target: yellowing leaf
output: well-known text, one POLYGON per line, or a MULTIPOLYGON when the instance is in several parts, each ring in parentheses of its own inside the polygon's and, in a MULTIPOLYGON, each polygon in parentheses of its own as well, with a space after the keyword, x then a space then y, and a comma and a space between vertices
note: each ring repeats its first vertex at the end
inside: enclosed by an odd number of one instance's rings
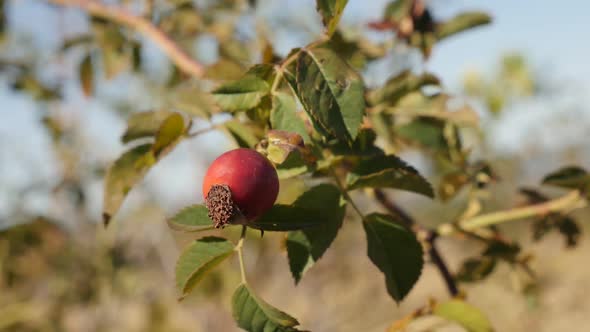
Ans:
POLYGON ((491 324, 485 315, 480 310, 465 302, 460 300, 450 300, 436 305, 434 309, 434 314, 436 315, 457 323, 464 327, 469 332, 492 332, 493 330, 491 324))

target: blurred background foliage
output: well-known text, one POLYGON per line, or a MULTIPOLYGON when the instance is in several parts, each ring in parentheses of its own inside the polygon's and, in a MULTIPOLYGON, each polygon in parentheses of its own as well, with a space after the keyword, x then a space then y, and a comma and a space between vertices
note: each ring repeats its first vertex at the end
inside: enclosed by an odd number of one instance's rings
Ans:
MULTIPOLYGON (((240 129, 208 130, 226 119, 207 93, 214 81, 238 79, 251 64, 284 57, 291 48, 312 41, 321 34, 321 24, 311 1, 123 1, 116 3, 141 13, 205 66, 203 80, 194 82, 170 63, 155 44, 126 28, 101 19, 91 19, 76 9, 56 7, 44 1, 5 1, 1 1, 0 95, 5 101, 0 142, 0 331, 235 331, 228 300, 240 278, 234 259, 206 277, 194 294, 179 304, 173 274, 179 248, 193 237, 169 230, 164 219, 180 207, 200 200, 200 180, 206 167, 218 153, 235 146, 240 129), (131 194, 116 222, 106 231, 101 227, 102 181, 106 166, 124 150, 119 139, 131 113, 162 108, 179 109, 199 117, 192 128, 208 131, 183 144, 150 171, 145 181, 131 194)), ((575 83, 550 76, 527 55, 510 50, 495 55, 495 68, 467 68, 444 81, 459 82, 450 89, 467 98, 456 107, 451 120, 461 124, 479 124, 480 128, 462 130, 465 145, 473 148, 472 159, 487 159, 459 171, 446 161, 463 157, 449 154, 449 141, 439 121, 426 117, 396 124, 396 131, 378 133, 396 137, 404 148, 400 153, 434 182, 441 200, 434 203, 401 192, 395 196, 423 225, 434 226, 456 219, 475 193, 487 212, 541 199, 538 192, 518 189, 538 184, 543 175, 565 164, 590 164, 590 153, 584 138, 590 129, 589 112, 575 83), (432 160, 420 155, 416 146, 432 152, 432 160)), ((473 303, 489 317, 498 331, 581 331, 590 329, 587 313, 590 303, 585 297, 590 270, 580 262, 588 260, 587 236, 579 233, 588 226, 588 210, 574 213, 577 222, 550 215, 531 224, 519 222, 501 227, 511 240, 519 240, 520 249, 484 254, 489 248, 467 240, 442 239, 441 247, 473 303), (535 241, 551 230, 542 243, 535 241)), ((297 316, 307 328, 316 331, 383 331, 430 299, 446 297, 445 287, 433 267, 427 266, 409 298, 396 307, 384 290, 382 278, 366 258, 363 236, 354 224, 345 223, 333 247, 295 290, 289 271, 280 234, 266 234, 264 242, 251 235, 246 247, 250 281, 263 298, 297 316)), ((336 38, 340 53, 362 74, 370 88, 383 83, 393 73, 419 69, 436 59, 437 52, 451 52, 432 41, 446 36, 421 20, 396 35, 366 25, 383 20, 387 2, 374 1, 367 16, 353 12, 364 2, 351 0, 336 38)), ((409 94, 386 111, 403 116, 406 110, 430 110, 446 104, 446 98, 424 100, 420 94, 409 94)), ((301 180, 283 181, 279 202, 290 203, 305 189, 301 180)), ((462 331, 446 322, 421 320, 413 323, 416 330, 462 331)), ((432 3, 432 17, 444 14, 446 4, 432 3)), ((377 209, 369 200, 360 202, 364 207, 377 209)), ((454 45, 454 56, 461 57, 462 49, 454 45)), ((397 152, 396 145, 384 149, 397 152)))

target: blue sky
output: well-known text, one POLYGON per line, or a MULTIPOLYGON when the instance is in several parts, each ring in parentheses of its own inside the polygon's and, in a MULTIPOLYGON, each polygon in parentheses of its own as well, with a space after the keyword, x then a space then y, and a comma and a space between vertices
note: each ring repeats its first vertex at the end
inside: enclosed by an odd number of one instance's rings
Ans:
MULTIPOLYGON (((585 140, 590 129, 590 68, 590 42, 588 42, 590 1, 508 0, 483 1, 432 0, 436 17, 448 17, 462 10, 485 10, 495 18, 493 24, 451 38, 436 46, 425 68, 440 75, 450 90, 456 90, 465 71, 473 67, 484 72, 492 71, 500 55, 506 52, 517 51, 527 56, 536 72, 557 82, 567 82, 572 88, 553 100, 535 100, 515 106, 509 117, 498 119, 490 129, 498 134, 498 147, 512 153, 518 153, 520 146, 513 142, 527 142, 542 150, 559 149, 563 144, 576 143, 585 140), (545 126, 556 119, 564 120, 565 125, 552 130, 552 135, 546 135, 545 126), (552 137, 562 137, 558 144, 552 137)), ((0 78, 0 173, 0 218, 8 214, 11 206, 20 199, 13 194, 33 182, 51 183, 60 172, 53 160, 50 143, 38 123, 39 108, 25 96, 11 93, 0 78)), ((159 199, 172 208, 188 203, 195 197, 199 197, 200 175, 207 163, 203 158, 204 145, 212 141, 204 138, 179 147, 179 152, 168 157, 147 176, 147 187, 158 193, 159 199), (174 174, 187 174, 180 178, 174 174)), ((84 100, 79 93, 79 88, 74 84, 67 87, 68 107, 84 127, 84 138, 82 145, 99 147, 105 153, 89 158, 112 160, 123 148, 118 140, 125 123, 113 116, 99 100, 84 100)), ((56 14, 37 1, 15 1, 13 27, 29 34, 37 44, 50 48, 59 44, 53 33, 57 30, 56 14)), ((313 32, 317 33, 321 28, 313 0, 265 0, 270 10, 261 10, 257 15, 276 21, 279 26, 293 16, 313 32)), ((344 24, 353 24, 379 18, 387 0, 350 0, 343 19, 344 24)), ((312 37, 308 34, 288 35, 276 28, 275 43, 283 52, 312 37)), ((48 211, 55 208, 45 191, 25 197, 25 205, 34 211, 48 211)), ((97 202, 92 212, 98 216, 100 211, 101 183, 91 183, 88 189, 89 198, 97 202)), ((67 13, 69 21, 81 23, 69 25, 65 29, 80 29, 84 22, 76 11, 67 13)), ((119 91, 131 95, 142 94, 135 84, 129 90, 119 91)), ((141 194, 132 194, 131 200, 141 200, 141 194)), ((157 59, 160 55, 155 51, 149 55, 157 59)))

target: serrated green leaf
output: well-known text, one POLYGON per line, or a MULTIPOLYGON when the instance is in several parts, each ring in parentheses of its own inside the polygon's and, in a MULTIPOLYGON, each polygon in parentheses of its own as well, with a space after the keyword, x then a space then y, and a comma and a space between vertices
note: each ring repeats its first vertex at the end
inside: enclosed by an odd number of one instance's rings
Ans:
POLYGON ((322 21, 327 31, 327 35, 330 36, 336 31, 339 22, 343 11, 348 1, 349 0, 316 0, 316 8, 322 18, 322 21))
POLYGON ((257 229, 272 231, 291 231, 319 227, 337 217, 340 207, 339 205, 334 205, 331 199, 326 205, 317 202, 323 202, 323 195, 331 195, 333 192, 333 186, 327 184, 323 184, 312 188, 303 193, 292 205, 286 205, 278 204, 274 206, 265 214, 256 220, 248 224, 248 226, 257 229), (327 218, 327 214, 335 214, 327 218))
POLYGON ((79 71, 79 75, 81 86, 85 96, 88 97, 92 96, 94 89, 94 74, 92 62, 92 58, 90 54, 87 54, 84 58, 80 64, 79 71))
POLYGON ((365 112, 364 86, 360 75, 335 53, 326 47, 316 47, 300 52, 298 57, 295 77, 296 85, 295 90, 299 98, 316 129, 321 133, 335 137, 351 144, 357 135, 365 112))
POLYGON ((316 227, 297 231, 289 232, 286 244, 291 272, 296 283, 298 283, 305 272, 309 268, 322 257, 336 237, 338 232, 342 225, 345 212, 345 202, 342 198, 339 189, 332 185, 326 184, 321 184, 305 192, 294 204, 298 206, 306 207, 315 211, 318 220, 322 220, 322 223, 316 227))
POLYGON ((295 328, 299 323, 296 319, 286 313, 275 308, 263 300, 257 297, 247 285, 243 284, 237 288, 232 297, 232 314, 239 327, 250 332, 293 332, 300 331, 295 328))
POLYGON ((213 98, 220 107, 225 111, 231 112, 248 110, 257 106, 261 101, 263 97, 269 93, 270 87, 268 83, 265 80, 254 75, 246 75, 236 81, 227 83, 218 88, 213 91, 213 98))
POLYGON ((434 308, 433 313, 438 316, 457 323, 463 327, 469 332, 490 332, 494 330, 491 324, 487 317, 477 308, 461 300, 454 299, 449 301, 437 304, 434 308))
POLYGON ((181 231, 192 232, 196 232, 204 230, 210 229, 214 223, 208 216, 208 210, 206 206, 201 204, 186 207, 180 211, 167 221, 170 227, 170 228, 181 231))
POLYGON ((456 280, 464 282, 474 282, 482 280, 489 276, 494 270, 497 262, 495 258, 485 256, 483 257, 470 258, 465 260, 456 275, 456 280))
POLYGON ((227 129, 229 133, 236 142, 239 147, 252 148, 259 142, 259 138, 254 134, 253 130, 246 125, 236 120, 231 120, 224 123, 224 125, 227 129))
POLYGON ((271 127, 274 129, 282 130, 299 134, 303 138, 306 143, 311 142, 303 121, 297 114, 295 99, 287 93, 277 92, 273 95, 272 104, 272 110, 270 116, 271 127))
POLYGON ((178 113, 173 113, 164 120, 157 132, 155 138, 155 142, 153 146, 153 149, 155 156, 159 156, 164 150, 172 147, 182 138, 185 133, 186 128, 184 118, 178 113))
POLYGON ((133 148, 125 153, 115 161, 113 165, 108 170, 105 177, 104 204, 103 211, 103 218, 106 225, 111 218, 119 209, 125 197, 135 184, 140 181, 149 169, 156 162, 156 158, 153 153, 152 144, 145 144, 133 148))
POLYGON ((224 238, 214 237, 206 237, 197 240, 188 246, 183 252, 179 258, 176 267, 176 284, 183 297, 189 294, 198 282, 202 279, 205 274, 231 255, 234 251, 234 244, 224 238))
POLYGON ((399 158, 393 155, 381 155, 368 158, 362 159, 357 167, 348 174, 346 181, 349 190, 366 187, 381 188, 392 188, 410 191, 433 198, 434 194, 433 190, 429 182, 420 175, 417 170, 407 164, 399 158))
POLYGON ((391 105, 397 104, 401 98, 410 93, 418 90, 425 86, 432 85, 439 85, 440 83, 439 79, 432 74, 426 73, 419 75, 414 75, 411 71, 407 70, 391 78, 380 88, 370 92, 367 97, 368 101, 373 105, 384 103, 391 105))
POLYGON ((151 111, 134 113, 128 117, 127 124, 127 128, 121 139, 123 143, 127 143, 133 140, 146 137, 155 136, 162 124, 170 115, 174 114, 173 112, 164 110, 159 110, 157 111, 151 111))
POLYGON ((583 190, 590 190, 590 174, 584 169, 580 167, 576 166, 567 166, 547 175, 542 181, 543 184, 566 188, 576 189, 583 190))
POLYGON ((481 12, 468 12, 460 14, 449 20, 443 23, 439 23, 435 29, 436 33, 436 38, 440 40, 463 31, 479 26, 491 23, 492 18, 488 14, 481 12))
POLYGON ((367 253, 371 260, 379 269, 384 274, 388 293, 398 302, 402 300, 410 291, 419 278, 424 264, 423 257, 423 250, 414 233, 400 225, 392 216, 376 213, 367 215, 363 223, 364 229, 366 233, 368 249, 367 253))

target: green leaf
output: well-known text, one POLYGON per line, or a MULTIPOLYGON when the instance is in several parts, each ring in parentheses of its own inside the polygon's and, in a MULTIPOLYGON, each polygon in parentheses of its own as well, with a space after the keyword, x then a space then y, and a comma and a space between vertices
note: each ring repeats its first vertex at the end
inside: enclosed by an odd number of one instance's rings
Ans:
POLYGON ((350 143, 356 138, 365 110, 364 86, 360 75, 335 53, 326 47, 317 47, 300 52, 297 61, 296 78, 296 92, 299 98, 316 129, 325 135, 329 135, 350 143))
POLYGON ((250 148, 254 148, 259 141, 259 138, 254 134, 253 129, 244 124, 239 121, 235 120, 231 120, 224 123, 224 125, 227 129, 229 133, 236 142, 239 147, 250 148))
POLYGON ((327 35, 329 36, 333 34, 336 30, 341 17, 343 11, 348 1, 349 0, 316 0, 316 8, 322 17, 322 21, 327 30, 327 35))
POLYGON ((247 285, 242 284, 235 291, 232 298, 232 314, 239 327, 250 332, 291 332, 300 331, 294 328, 300 324, 295 318, 275 308, 255 295, 247 285))
POLYGON ((218 105, 225 111, 231 112, 248 110, 257 106, 261 101, 263 97, 269 93, 270 87, 268 83, 263 79, 251 74, 247 74, 238 80, 233 82, 227 83, 213 91, 213 98, 218 105))
POLYGON ((483 254, 485 256, 502 259, 507 261, 512 262, 516 261, 516 256, 520 253, 521 249, 518 244, 501 242, 502 241, 492 241, 484 251, 483 254))
POLYGON ((141 55, 142 44, 139 42, 133 42, 132 44, 131 59, 132 63, 132 67, 134 71, 140 71, 142 64, 142 53, 141 55))
POLYGON ((479 281, 484 279, 488 276, 494 271, 497 261, 495 258, 491 257, 483 256, 485 257, 470 258, 464 261, 459 271, 457 272, 456 279, 463 282, 474 282, 479 281))
POLYGON ((387 5, 385 9, 384 16, 384 20, 389 20, 394 22, 398 22, 405 17, 410 15, 411 7, 412 9, 413 0, 394 0, 387 5))
POLYGON ((126 39, 121 30, 120 27, 113 23, 94 20, 93 23, 93 27, 97 41, 101 49, 103 67, 106 79, 110 79, 114 77, 122 71, 130 67, 131 61, 129 54, 126 51, 126 39))
POLYGON ((368 255, 371 260, 384 274, 388 293, 398 302, 402 300, 410 291, 419 278, 424 264, 423 257, 423 250, 414 233, 399 224, 392 216, 376 213, 367 215, 363 224, 366 234, 368 246, 368 255))
POLYGON ((124 199, 133 186, 142 179, 151 166, 155 165, 156 159, 152 150, 152 144, 145 144, 133 148, 122 155, 108 170, 105 177, 104 203, 103 212, 103 218, 106 225, 111 218, 119 209, 124 199))
POLYGON ((187 128, 181 115, 177 113, 173 113, 166 118, 162 123, 155 134, 155 140, 154 144, 145 144, 137 146, 126 152, 110 166, 106 173, 105 180, 103 219, 106 226, 111 218, 119 209, 125 197, 135 184, 140 181, 151 167, 160 159, 164 156, 183 138, 187 128))
POLYGON ((88 97, 92 96, 94 89, 94 74, 92 62, 92 58, 90 54, 87 54, 84 58, 80 64, 79 70, 80 82, 85 96, 88 97))
POLYGON ((377 138, 377 134, 372 129, 366 128, 360 129, 360 131, 352 145, 348 145, 342 142, 336 142, 333 144, 329 145, 331 152, 336 155, 368 156, 382 155, 384 152, 379 147, 374 144, 377 138))
POLYGON ((543 179, 542 183, 546 185, 550 185, 559 187, 583 190, 590 190, 590 174, 584 169, 580 167, 574 166, 567 166, 556 171, 548 175, 543 179))
POLYGON ((160 127, 155 137, 155 141, 153 149, 155 156, 159 156, 163 151, 172 147, 182 138, 186 131, 184 119, 179 113, 174 113, 167 118, 166 118, 160 127))
POLYGON ((234 244, 224 238, 214 237, 204 237, 194 242, 188 246, 180 256, 176 266, 176 284, 183 297, 189 294, 194 287, 203 277, 207 273, 228 257, 234 252, 234 244))
POLYGON ((409 123, 396 128, 395 129, 395 133, 402 138, 413 141, 423 146, 431 148, 435 150, 445 150, 449 148, 444 132, 445 122, 438 119, 427 117, 417 117, 409 123))
POLYGON ((249 227, 269 231, 291 231, 319 227, 327 223, 336 218, 340 210, 340 205, 334 205, 332 201, 329 201, 330 205, 318 204, 324 201, 322 195, 329 195, 333 190, 331 185, 324 184, 312 188, 304 193, 291 205, 286 205, 278 204, 272 207, 269 211, 259 218, 248 224, 249 227), (327 218, 327 214, 334 214, 327 218))
POLYGON ((582 234, 581 228, 575 220, 565 215, 557 213, 552 213, 535 221, 532 228, 533 234, 533 238, 536 242, 541 239, 549 232, 553 230, 557 230, 564 237, 566 246, 569 248, 575 247, 577 245, 582 234))
POLYGON ((61 49, 63 51, 65 51, 72 47, 80 45, 89 44, 93 42, 95 38, 91 35, 87 34, 82 34, 71 38, 65 39, 62 44, 61 49))
POLYGON ((261 230, 282 232, 287 231, 298 230, 303 228, 314 227, 318 225, 320 221, 314 216, 313 211, 304 208, 291 206, 291 205, 276 204, 272 208, 259 218, 252 222, 248 223, 248 227, 261 230))
POLYGON ((303 121, 297 114, 295 101, 293 97, 285 93, 277 92, 273 95, 272 104, 272 110, 270 116, 271 127, 274 129, 282 130, 299 134, 303 138, 306 143, 311 142, 303 121))
POLYGON ((439 40, 469 29, 479 26, 488 24, 492 21, 491 17, 487 14, 482 12, 469 12, 460 14, 449 20, 443 23, 439 23, 436 28, 436 36, 439 40))
POLYGON ((236 80, 241 78, 245 70, 242 65, 231 60, 222 58, 217 62, 207 67, 205 70, 204 78, 216 81, 225 80, 236 80))
POLYGON ((352 190, 365 187, 382 188, 392 188, 410 191, 433 198, 434 194, 432 187, 416 170, 394 155, 381 155, 373 157, 362 159, 356 168, 349 172, 347 178, 347 182, 348 190, 352 190))
POLYGON ((411 71, 407 70, 389 79, 381 88, 372 91, 368 94, 367 99, 373 106, 382 103, 386 103, 390 105, 394 105, 398 103, 400 99, 410 93, 418 90, 425 86, 432 85, 439 85, 440 83, 439 79, 432 74, 426 73, 419 75, 414 75, 411 71))
POLYGON ((153 111, 134 113, 127 119, 127 128, 121 139, 123 143, 127 143, 133 140, 141 138, 155 136, 163 122, 174 113, 170 111, 159 110, 157 111, 153 111))
POLYGON ((208 119, 213 112, 214 114, 215 103, 211 95, 203 91, 197 86, 182 86, 177 88, 170 94, 167 101, 171 108, 178 110, 189 115, 208 119))
POLYGON ((433 313, 438 316, 457 323, 463 327, 469 332, 489 332, 493 331, 491 324, 487 317, 477 308, 461 300, 454 299, 449 301, 438 304, 434 308, 433 313))
POLYGON ((191 232, 195 232, 210 229, 214 223, 208 216, 208 211, 207 206, 200 204, 189 206, 184 208, 171 218, 167 221, 171 229, 182 231, 191 232))
POLYGON ((322 257, 336 237, 338 232, 342 225, 345 212, 345 202, 342 198, 339 189, 332 185, 326 184, 321 184, 309 190, 297 199, 294 205, 305 207, 316 211, 316 218, 323 221, 316 227, 297 231, 289 232, 286 243, 290 268, 296 284, 298 283, 305 272, 309 268, 322 257))

